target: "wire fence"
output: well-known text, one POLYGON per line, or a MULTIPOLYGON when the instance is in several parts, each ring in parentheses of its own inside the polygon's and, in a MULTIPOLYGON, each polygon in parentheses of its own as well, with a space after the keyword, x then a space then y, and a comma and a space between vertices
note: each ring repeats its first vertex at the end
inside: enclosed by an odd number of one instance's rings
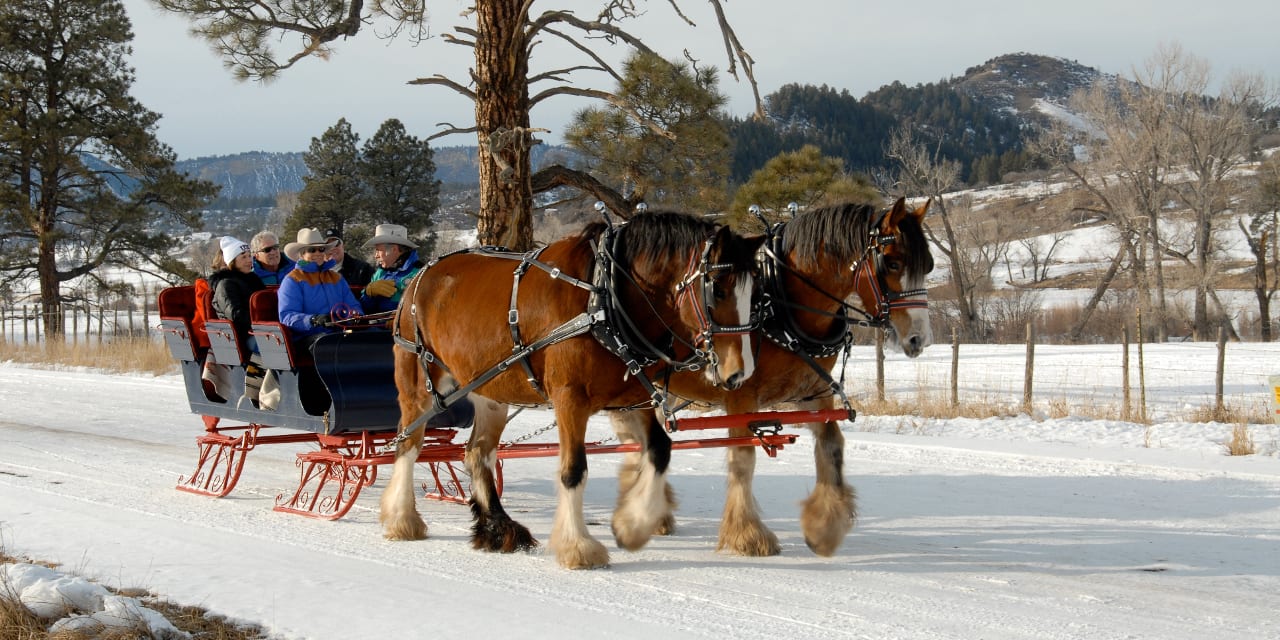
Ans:
POLYGON ((51 309, 39 304, 29 304, 0 307, 0 339, 14 344, 38 344, 48 339, 46 334, 48 325, 61 321, 63 332, 61 339, 68 344, 102 344, 118 337, 145 337, 155 335, 156 311, 151 297, 145 297, 136 305, 115 306, 111 308, 87 303, 64 303, 60 309, 51 309))

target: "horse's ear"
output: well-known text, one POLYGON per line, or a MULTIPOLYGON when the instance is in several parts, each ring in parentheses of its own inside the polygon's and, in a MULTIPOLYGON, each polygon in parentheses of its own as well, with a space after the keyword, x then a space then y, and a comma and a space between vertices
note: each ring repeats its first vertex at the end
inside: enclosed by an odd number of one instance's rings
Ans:
POLYGON ((891 235, 908 212, 905 202, 905 197, 899 197, 892 206, 888 214, 885 216, 881 225, 881 232, 887 235, 891 235))
POLYGON ((915 209, 914 214, 918 219, 923 220, 932 202, 932 197, 925 200, 924 204, 919 207, 915 209))
POLYGON ((748 253, 754 254, 764 244, 768 237, 766 234, 753 234, 755 235, 744 236, 743 239, 749 250, 748 253))

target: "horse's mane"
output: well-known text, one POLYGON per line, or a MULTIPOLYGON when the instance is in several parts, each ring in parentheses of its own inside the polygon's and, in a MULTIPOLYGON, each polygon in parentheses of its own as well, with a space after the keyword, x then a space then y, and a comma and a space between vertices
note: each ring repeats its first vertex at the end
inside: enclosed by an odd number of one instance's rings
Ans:
MULTIPOLYGON (((634 216, 618 228, 615 259, 625 267, 647 270, 670 262, 674 255, 686 259, 721 227, 717 224, 688 214, 670 211, 652 211, 634 216)), ((598 238, 608 226, 604 223, 596 222, 590 224, 582 230, 582 236, 586 238, 598 238)), ((734 268, 741 270, 750 269, 752 256, 738 256, 731 253, 730 257, 735 259, 734 268)))
MULTIPOLYGON (((877 210, 869 204, 843 203, 825 206, 803 212, 787 223, 783 232, 783 249, 788 252, 794 251, 799 265, 807 269, 819 268, 820 254, 839 262, 850 263, 859 258, 865 249, 877 210)), ((922 276, 932 269, 932 258, 921 226, 915 216, 907 215, 900 225, 900 242, 904 242, 904 252, 911 261, 906 265, 908 273, 914 276, 922 276)))

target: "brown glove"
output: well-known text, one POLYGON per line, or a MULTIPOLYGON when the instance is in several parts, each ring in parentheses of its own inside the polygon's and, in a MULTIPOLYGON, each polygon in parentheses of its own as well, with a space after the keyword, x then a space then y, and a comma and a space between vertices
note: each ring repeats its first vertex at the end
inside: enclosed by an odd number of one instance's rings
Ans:
POLYGON ((370 296, 387 297, 391 297, 395 295, 397 287, 395 281, 390 279, 380 279, 372 282, 366 286, 365 293, 370 296))

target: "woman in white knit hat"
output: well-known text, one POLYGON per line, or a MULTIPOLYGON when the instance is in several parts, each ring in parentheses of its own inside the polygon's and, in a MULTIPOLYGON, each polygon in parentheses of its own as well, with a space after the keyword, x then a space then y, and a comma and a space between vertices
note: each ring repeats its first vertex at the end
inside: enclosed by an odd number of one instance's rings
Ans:
POLYGON ((242 353, 258 353, 257 343, 250 333, 249 301, 251 294, 266 287, 255 273, 249 244, 230 236, 220 238, 220 250, 213 264, 214 271, 208 280, 213 296, 213 310, 216 317, 230 320, 240 341, 242 353))

